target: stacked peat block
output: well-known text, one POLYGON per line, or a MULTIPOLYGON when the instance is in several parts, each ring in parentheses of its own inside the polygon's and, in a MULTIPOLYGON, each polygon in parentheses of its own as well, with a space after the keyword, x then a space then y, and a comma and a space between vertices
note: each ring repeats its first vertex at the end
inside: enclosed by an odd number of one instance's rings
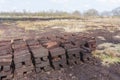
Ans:
POLYGON ((66 57, 65 52, 65 51, 62 47, 58 47, 56 48, 50 49, 50 54, 52 66, 54 69, 58 69, 67 67, 66 57))
POLYGON ((81 51, 80 50, 81 60, 84 62, 90 62, 91 58, 92 60, 92 56, 91 52, 95 50, 96 46, 95 38, 87 36, 83 36, 82 34, 82 36, 76 35, 75 41, 73 43, 78 46, 79 46, 81 51))
POLYGON ((75 41, 75 38, 73 34, 70 34, 62 36, 62 40, 63 39, 61 43, 61 46, 66 50, 67 62, 70 66, 71 65, 80 64, 81 63, 80 59, 81 57, 80 56, 80 52, 81 50, 79 46, 74 44, 73 42, 75 41))
POLYGON ((65 68, 67 65, 66 58, 65 49, 61 47, 60 48, 60 43, 56 36, 51 36, 53 37, 47 37, 47 40, 45 37, 46 42, 43 42, 41 41, 45 39, 41 39, 40 43, 46 48, 49 50, 50 62, 52 67, 55 69, 65 68))
POLYGON ((12 70, 13 72, 12 65, 12 52, 11 45, 11 41, 7 40, 5 41, 0 41, 0 80, 12 80, 12 75, 13 77, 12 70))
POLYGON ((84 50, 85 50, 85 46, 86 47, 86 51, 84 51, 82 49, 83 58, 83 61, 86 62, 92 62, 93 58, 94 59, 92 55, 92 50, 93 52, 96 48, 96 42, 95 38, 91 37, 87 37, 86 40, 83 40, 87 42, 85 43, 84 47, 85 45, 84 50))
POLYGON ((14 60, 13 58, 15 67, 14 75, 14 79, 17 80, 21 80, 25 78, 26 79, 34 73, 34 67, 32 63, 31 56, 31 54, 30 54, 27 46, 25 41, 22 39, 17 39, 13 41, 12 47, 14 51, 14 60))
POLYGON ((34 65, 35 67, 36 73, 41 73, 39 72, 47 71, 51 70, 51 68, 48 55, 48 49, 47 49, 43 47, 39 44, 38 40, 30 39, 26 40, 26 41, 29 47, 30 51, 33 56, 34 65))
POLYGON ((96 42, 95 38, 84 35, 74 34, 69 34, 61 35, 63 34, 55 36, 56 35, 52 35, 48 36, 47 35, 38 39, 28 39, 25 41, 22 39, 17 39, 13 40, 12 46, 10 40, 4 41, 0 41, 0 80, 36 80, 35 78, 36 74, 44 71, 48 71, 52 69, 58 69, 67 67, 67 64, 70 65, 80 64, 82 62, 80 61, 87 62, 91 62, 92 59, 94 62, 91 52, 94 51, 96 48, 96 42), (35 72, 36 70, 36 73, 35 72))
POLYGON ((87 38, 88 42, 87 40, 88 46, 91 50, 92 51, 96 50, 97 44, 96 46, 96 41, 94 37, 92 37, 88 39, 87 38))

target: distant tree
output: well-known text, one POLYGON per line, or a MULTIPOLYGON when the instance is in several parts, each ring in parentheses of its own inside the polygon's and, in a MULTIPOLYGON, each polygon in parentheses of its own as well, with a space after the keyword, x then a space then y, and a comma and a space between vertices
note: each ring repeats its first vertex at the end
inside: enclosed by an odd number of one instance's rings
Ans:
POLYGON ((93 9, 90 9, 86 11, 86 13, 85 11, 83 15, 86 16, 99 16, 99 12, 97 10, 93 9))
POLYGON ((77 11, 77 10, 72 13, 72 14, 76 16, 80 16, 81 15, 80 11, 77 11))
POLYGON ((23 11, 23 15, 27 14, 27 12, 24 8, 23 11))
POLYGON ((120 16, 120 7, 117 8, 113 10, 112 11, 113 16, 120 16))
POLYGON ((101 16, 104 17, 109 17, 113 14, 109 11, 105 11, 101 13, 101 16))

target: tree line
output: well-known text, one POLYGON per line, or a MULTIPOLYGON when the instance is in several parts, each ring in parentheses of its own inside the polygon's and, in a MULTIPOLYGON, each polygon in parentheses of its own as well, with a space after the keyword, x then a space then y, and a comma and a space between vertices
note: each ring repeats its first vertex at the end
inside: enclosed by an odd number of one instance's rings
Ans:
POLYGON ((24 12, 15 12, 17 11, 9 12, 0 12, 0 17, 7 17, 5 16, 10 17, 16 17, 14 16, 19 17, 17 16, 22 17, 35 17, 33 16, 39 17, 37 16, 44 17, 106 17, 115 16, 120 17, 120 7, 117 8, 111 11, 105 11, 100 13, 100 12, 94 9, 90 9, 82 13, 81 12, 77 10, 71 13, 62 11, 49 11, 35 12, 28 12, 24 10, 22 11, 24 12))

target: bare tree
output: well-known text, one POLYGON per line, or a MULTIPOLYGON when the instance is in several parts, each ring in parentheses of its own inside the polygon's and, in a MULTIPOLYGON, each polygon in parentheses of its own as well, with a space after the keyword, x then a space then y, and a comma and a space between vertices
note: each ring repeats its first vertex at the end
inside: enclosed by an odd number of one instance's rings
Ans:
POLYGON ((101 16, 104 17, 110 17, 112 15, 110 11, 105 11, 101 13, 101 16))
POLYGON ((72 13, 72 14, 76 16, 81 16, 81 15, 80 11, 77 10, 72 13))
POLYGON ((86 11, 86 13, 85 11, 83 15, 86 16, 99 16, 99 12, 97 10, 93 9, 90 9, 86 11))
POLYGON ((113 16, 120 16, 120 7, 117 8, 113 10, 112 11, 113 16))

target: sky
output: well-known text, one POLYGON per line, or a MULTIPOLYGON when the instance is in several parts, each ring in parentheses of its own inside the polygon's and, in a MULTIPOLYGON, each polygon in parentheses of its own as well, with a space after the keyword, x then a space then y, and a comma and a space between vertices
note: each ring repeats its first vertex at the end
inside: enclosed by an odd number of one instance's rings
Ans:
POLYGON ((83 12, 89 9, 95 9, 99 11, 99 12, 106 11, 110 11, 115 8, 120 7, 120 0, 0 0, 0 11, 5 12, 13 11, 20 12, 24 10, 31 12, 47 11, 57 11, 55 10, 61 11, 72 12, 76 10, 83 12))

